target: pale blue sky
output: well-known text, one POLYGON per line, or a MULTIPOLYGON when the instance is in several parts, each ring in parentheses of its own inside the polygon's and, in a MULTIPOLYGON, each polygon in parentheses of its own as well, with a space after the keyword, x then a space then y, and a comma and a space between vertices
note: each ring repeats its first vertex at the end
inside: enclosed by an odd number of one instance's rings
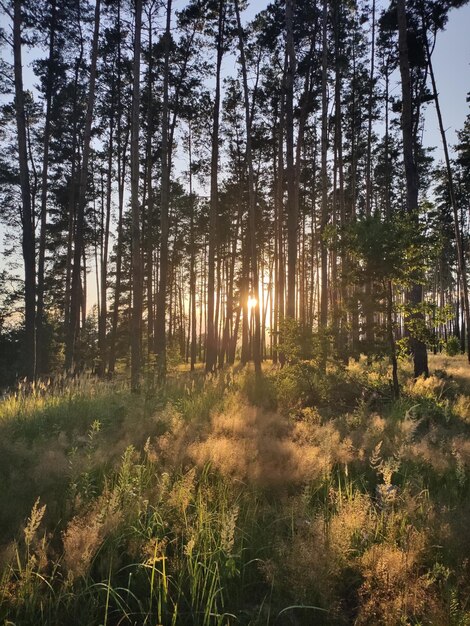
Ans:
MULTIPOLYGON (((433 57, 433 63, 443 117, 444 125, 447 130, 447 142, 452 145, 457 142, 456 131, 462 128, 466 117, 470 111, 470 107, 466 100, 466 96, 470 89, 470 4, 458 9, 452 10, 446 30, 439 33, 433 57)), ((426 114, 425 141, 427 145, 438 145, 440 154, 440 139, 437 119, 434 106, 429 105, 426 114)))

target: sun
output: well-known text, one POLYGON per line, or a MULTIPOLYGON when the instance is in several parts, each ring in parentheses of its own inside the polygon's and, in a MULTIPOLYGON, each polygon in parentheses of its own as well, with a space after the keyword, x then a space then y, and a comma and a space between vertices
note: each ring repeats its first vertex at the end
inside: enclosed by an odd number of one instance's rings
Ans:
POLYGON ((253 297, 250 295, 248 298, 248 310, 250 311, 253 309, 257 306, 257 299, 253 297))

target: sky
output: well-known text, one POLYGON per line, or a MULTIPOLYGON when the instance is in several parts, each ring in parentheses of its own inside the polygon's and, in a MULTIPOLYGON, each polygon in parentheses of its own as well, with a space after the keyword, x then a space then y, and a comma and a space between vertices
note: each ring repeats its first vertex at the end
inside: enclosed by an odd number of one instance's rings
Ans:
MULTIPOLYGON (((470 90, 470 3, 462 8, 452 10, 445 32, 439 32, 433 59, 433 64, 443 119, 448 142, 450 146, 454 145, 457 141, 456 131, 463 127, 467 114, 470 113, 470 105, 466 101, 466 97, 470 90)), ((426 112, 424 141, 429 146, 438 146, 437 155, 442 153, 437 117, 434 106, 429 105, 426 112)))
MULTIPOLYGON (((452 147, 457 141, 456 131, 462 128, 466 117, 470 111, 470 106, 466 101, 467 94, 470 90, 470 3, 461 8, 452 10, 449 15, 449 20, 444 31, 439 32, 433 56, 433 64, 447 138, 452 153, 452 147)), ((441 159, 443 155, 435 107, 431 104, 425 109, 424 143, 426 147, 437 146, 434 155, 437 160, 441 159)), ((255 14, 265 8, 269 2, 265 0, 253 0, 244 15, 245 20, 251 20, 255 14)), ((24 61, 25 88, 31 88, 34 80, 27 56, 24 61)), ((4 239, 8 236, 4 227, 0 224, 0 270, 3 264, 4 239)), ((234 74, 235 57, 228 57, 224 68, 227 74, 234 74)), ((180 9, 186 4, 186 0, 175 0, 174 9, 180 9)), ((0 51, 8 58, 10 56, 4 48, 0 51)), ((90 287, 94 281, 90 276, 90 287)), ((379 6, 386 4, 382 1, 379 6)))

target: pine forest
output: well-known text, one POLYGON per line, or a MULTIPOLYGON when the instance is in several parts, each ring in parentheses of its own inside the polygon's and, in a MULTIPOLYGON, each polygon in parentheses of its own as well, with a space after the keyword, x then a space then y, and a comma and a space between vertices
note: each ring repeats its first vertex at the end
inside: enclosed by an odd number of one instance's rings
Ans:
POLYGON ((6 626, 470 626, 470 73, 470 2, 463 0, 0 0, 0 622, 6 626))

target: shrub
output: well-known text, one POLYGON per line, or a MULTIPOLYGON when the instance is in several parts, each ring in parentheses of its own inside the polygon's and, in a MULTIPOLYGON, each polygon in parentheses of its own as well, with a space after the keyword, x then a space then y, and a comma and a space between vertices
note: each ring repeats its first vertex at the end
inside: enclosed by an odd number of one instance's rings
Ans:
POLYGON ((302 324, 291 318, 286 318, 281 322, 279 347, 278 345, 279 352, 283 353, 288 362, 296 362, 300 360, 310 360, 319 358, 321 346, 319 336, 314 333, 311 328, 302 324))
POLYGON ((445 350, 446 348, 446 354, 449 356, 456 356, 460 351, 460 342, 459 338, 455 336, 452 336, 447 339, 445 350))

